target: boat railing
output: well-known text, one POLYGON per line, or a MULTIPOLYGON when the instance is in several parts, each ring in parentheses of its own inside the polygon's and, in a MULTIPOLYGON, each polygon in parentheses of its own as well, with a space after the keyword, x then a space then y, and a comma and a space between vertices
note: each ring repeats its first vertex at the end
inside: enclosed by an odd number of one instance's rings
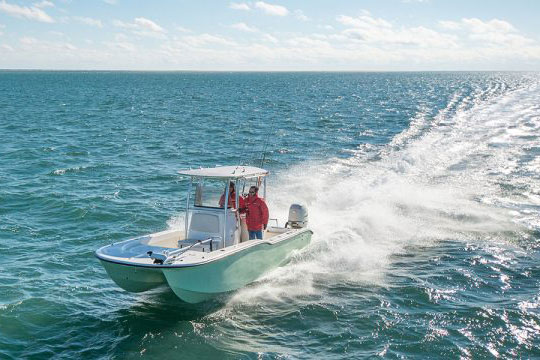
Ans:
POLYGON ((198 246, 203 246, 209 243, 210 247, 210 251, 213 251, 213 241, 215 241, 215 237, 213 237, 203 240, 198 240, 190 246, 183 248, 170 251, 166 250, 161 253, 156 253, 152 251, 148 251, 147 254, 150 258, 154 260, 154 264, 167 264, 172 262, 178 258, 182 254, 198 246))

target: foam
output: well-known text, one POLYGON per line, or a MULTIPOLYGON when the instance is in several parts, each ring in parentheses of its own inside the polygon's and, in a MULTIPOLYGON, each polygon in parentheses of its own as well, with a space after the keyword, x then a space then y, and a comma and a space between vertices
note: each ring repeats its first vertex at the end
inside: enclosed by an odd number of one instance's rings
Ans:
MULTIPOLYGON (((499 94, 504 85, 498 84, 483 91, 476 91, 474 97, 462 98, 458 93, 429 125, 423 113, 416 116, 408 129, 394 139, 380 154, 379 160, 370 162, 360 148, 349 160, 333 159, 294 166, 271 182, 269 202, 274 218, 286 219, 289 203, 302 202, 309 208, 310 226, 314 232, 312 244, 285 268, 277 269, 253 286, 243 289, 232 302, 248 302, 255 298, 263 298, 270 302, 285 298, 322 294, 324 284, 330 279, 333 283, 350 282, 368 283, 377 286, 386 286, 385 273, 394 256, 412 247, 430 247, 443 240, 462 241, 506 241, 508 232, 517 233, 539 222, 519 208, 526 203, 527 195, 517 200, 501 191, 501 183, 518 183, 523 181, 517 173, 528 167, 537 170, 537 161, 533 159, 527 163, 517 160, 525 154, 524 145, 533 142, 539 146, 540 111, 534 105, 540 102, 540 95, 536 84, 499 94)), ((530 186, 538 189, 539 182, 537 178, 530 186)))
MULTIPOLYGON (((310 226, 314 230, 313 240, 309 247, 293 256, 291 263, 268 274, 257 282, 239 291, 232 299, 233 304, 265 300, 273 302, 294 298, 298 300, 307 296, 317 298, 324 295, 325 284, 364 283, 374 286, 387 286, 386 272, 395 255, 417 248, 434 246, 441 241, 511 241, 508 232, 517 234, 527 228, 540 227, 538 212, 530 214, 529 203, 537 204, 540 185, 538 177, 533 180, 524 171, 538 173, 538 161, 534 156, 527 158, 528 150, 540 147, 540 107, 540 93, 537 82, 518 87, 499 82, 484 89, 477 89, 467 96, 458 89, 446 107, 430 120, 428 109, 421 110, 411 122, 410 127, 396 137, 374 157, 366 154, 375 151, 373 147, 362 146, 348 159, 335 158, 294 165, 269 181, 268 201, 272 217, 285 221, 290 203, 304 203, 309 208, 310 226), (503 190, 509 186, 523 186, 523 191, 516 194, 503 190)), ((175 217, 170 223, 179 226, 184 220, 175 217)))

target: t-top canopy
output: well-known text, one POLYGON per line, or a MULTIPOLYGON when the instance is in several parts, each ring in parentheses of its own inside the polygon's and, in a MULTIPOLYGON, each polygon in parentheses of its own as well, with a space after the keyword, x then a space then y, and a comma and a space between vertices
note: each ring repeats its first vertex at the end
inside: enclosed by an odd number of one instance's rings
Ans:
POLYGON ((218 178, 224 179, 237 178, 250 178, 268 175, 268 171, 260 168, 247 166, 242 166, 224 166, 209 168, 205 168, 185 170, 180 170, 179 173, 181 175, 195 177, 218 178))

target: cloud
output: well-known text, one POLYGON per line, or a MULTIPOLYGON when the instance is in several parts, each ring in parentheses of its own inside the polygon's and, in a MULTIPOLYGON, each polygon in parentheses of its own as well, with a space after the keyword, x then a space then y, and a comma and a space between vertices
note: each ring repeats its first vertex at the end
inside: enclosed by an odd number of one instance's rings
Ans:
POLYGON ((259 1, 255 3, 255 7, 261 10, 270 15, 281 16, 285 16, 289 14, 289 10, 285 7, 280 5, 274 5, 266 3, 262 1, 259 1))
POLYGON ((176 26, 175 29, 176 30, 179 32, 184 33, 189 33, 193 32, 191 30, 181 26, 176 26))
POLYGON ((276 44, 280 41, 278 39, 273 36, 269 34, 264 34, 263 36, 263 40, 269 42, 274 43, 272 44, 276 44))
POLYGON ((472 41, 499 45, 514 46, 522 46, 534 43, 534 40, 528 38, 520 34, 518 30, 513 25, 506 21, 498 19, 493 19, 486 21, 481 20, 477 18, 463 18, 459 21, 439 21, 439 24, 442 28, 453 31, 460 31, 464 32, 468 35, 468 39, 472 41))
POLYGON ((422 26, 414 27, 402 27, 397 29, 389 22, 381 18, 376 18, 364 10, 364 13, 357 17, 353 17, 342 15, 338 16, 336 20, 349 28, 341 32, 346 36, 356 41, 377 46, 408 46, 431 47, 439 47, 443 48, 450 47, 457 47, 457 36, 440 33, 436 31, 422 26))
POLYGON ((229 4, 229 8, 236 10, 250 11, 250 6, 246 3, 234 3, 234 2, 229 4))
POLYGON ((4 44, 0 46, 0 48, 4 49, 8 51, 13 52, 15 51, 15 49, 9 45, 5 44, 4 44))
POLYGON ((308 17, 304 14, 302 10, 297 9, 297 10, 294 11, 294 15, 297 19, 302 21, 306 21, 310 20, 309 17, 308 17))
POLYGON ((100 28, 104 27, 101 21, 102 20, 95 19, 88 17, 82 17, 76 16, 72 18, 76 21, 86 25, 93 26, 100 28))
POLYGON ((56 6, 50 1, 44 0, 38 3, 33 3, 34 7, 41 8, 52 7, 56 6))
POLYGON ((440 27, 444 28, 442 29, 453 30, 457 30, 462 28, 461 24, 453 21, 448 21, 442 20, 438 22, 440 27))
POLYGON ((65 37, 65 34, 63 32, 57 31, 48 31, 47 33, 57 37, 65 37))
POLYGON ((137 18, 135 18, 135 24, 149 31, 162 33, 166 31, 165 30, 154 22, 148 19, 141 17, 137 18))
POLYGON ((187 36, 182 37, 182 40, 187 44, 196 47, 200 47, 213 44, 221 45, 226 46, 236 46, 237 44, 233 41, 227 39, 221 36, 213 35, 204 33, 204 34, 187 36))
POLYGON ((130 30, 135 34, 141 36, 153 37, 160 38, 164 38, 167 31, 162 27, 157 24, 153 21, 143 17, 135 18, 133 23, 128 23, 118 20, 114 20, 113 23, 114 26, 130 30))
POLYGON ((366 11, 362 15, 356 18, 348 16, 342 15, 338 16, 336 20, 344 25, 351 26, 358 28, 368 29, 377 28, 392 28, 392 24, 385 20, 381 18, 376 18, 372 17, 370 13, 366 11))
POLYGON ((30 20, 34 20, 47 23, 55 23, 54 19, 42 10, 34 6, 30 7, 21 6, 7 3, 3 0, 0 3, 0 11, 14 17, 21 17, 26 18, 30 20))
POLYGON ((132 53, 136 51, 136 49, 135 45, 129 42, 121 41, 116 41, 114 42, 104 42, 104 43, 109 49, 113 50, 117 50, 126 51, 132 53))
MULTIPOLYGON (((119 20, 100 24, 118 31, 99 32, 106 39, 94 39, 72 44, 67 42, 70 32, 58 26, 58 30, 65 30, 66 36, 53 38, 45 31, 48 41, 39 40, 39 36, 22 38, 10 44, 14 49, 10 51, 0 43, 0 67, 116 69, 137 70, 304 70, 515 70, 538 69, 540 62, 540 46, 538 42, 527 38, 511 23, 501 19, 481 19, 472 18, 441 20, 432 28, 421 23, 411 24, 410 19, 403 23, 363 11, 354 15, 338 13, 333 22, 319 24, 312 18, 313 26, 290 29, 282 28, 266 31, 262 26, 252 21, 229 23, 229 32, 234 33, 233 29, 246 32, 247 36, 237 33, 237 37, 212 33, 198 32, 171 24, 168 30, 159 23, 144 17, 130 18, 124 22, 119 20), (138 35, 153 36, 159 40, 143 41, 138 35)), ((99 27, 100 20, 82 17, 66 17, 66 22, 77 22, 99 27)), ((264 11, 254 1, 245 3, 252 11, 264 11)), ((287 10, 288 17, 298 19, 298 11, 287 10)), ((56 17, 56 21, 64 25, 62 18, 56 17)), ((7 40, 5 33, 0 39, 7 40)))
POLYGON ((230 26, 233 28, 241 31, 248 32, 257 32, 258 30, 257 28, 253 27, 250 26, 242 22, 241 23, 237 23, 230 26))
POLYGON ((334 30, 334 27, 330 25, 319 25, 316 27, 326 30, 334 30))
POLYGON ((489 21, 485 22, 479 19, 475 18, 462 18, 462 23, 469 28, 472 32, 477 33, 486 33, 497 32, 501 33, 516 32, 516 30, 513 25, 505 21, 497 19, 493 19, 489 21))
POLYGON ((65 42, 55 42, 45 41, 39 40, 33 37, 26 36, 19 39, 19 43, 21 44, 23 50, 28 51, 40 51, 43 53, 58 51, 66 51, 64 50, 72 51, 76 51, 77 47, 69 43, 65 42))
POLYGON ((109 49, 114 50, 126 51, 132 53, 136 51, 136 46, 132 43, 129 41, 129 37, 124 34, 120 33, 118 33, 114 35, 114 41, 107 41, 102 44, 105 44, 109 49))

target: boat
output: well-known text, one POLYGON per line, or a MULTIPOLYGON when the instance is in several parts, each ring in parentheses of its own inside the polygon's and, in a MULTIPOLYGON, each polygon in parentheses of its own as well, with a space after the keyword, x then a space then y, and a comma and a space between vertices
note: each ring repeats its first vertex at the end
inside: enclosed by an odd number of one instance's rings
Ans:
POLYGON ((266 200, 266 180, 269 172, 261 168, 246 166, 220 166, 208 168, 191 169, 179 171, 180 175, 189 179, 186 197, 185 228, 173 229, 142 236, 104 246, 96 250, 95 254, 112 280, 121 288, 130 292, 144 292, 167 284, 179 298, 188 303, 199 303, 242 288, 276 267, 286 264, 294 252, 308 245, 313 233, 308 226, 308 212, 305 206, 295 203, 291 204, 287 221, 280 227, 277 219, 269 219, 275 224, 264 229, 262 239, 249 240, 243 211, 234 207, 250 186, 258 186, 262 191, 262 198, 266 200), (228 199, 234 197, 225 207, 221 199, 228 199), (229 193, 231 184, 240 191, 229 193))

